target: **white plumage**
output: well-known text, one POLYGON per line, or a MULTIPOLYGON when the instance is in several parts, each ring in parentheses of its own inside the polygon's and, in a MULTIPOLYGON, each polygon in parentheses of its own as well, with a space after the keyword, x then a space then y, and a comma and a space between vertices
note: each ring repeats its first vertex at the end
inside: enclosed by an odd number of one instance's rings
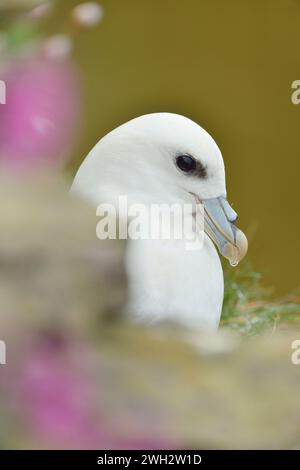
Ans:
POLYGON ((129 301, 127 309, 132 318, 139 321, 152 322, 169 320, 191 328, 218 328, 222 308, 224 284, 221 264, 213 240, 222 254, 235 264, 244 256, 247 250, 247 242, 244 234, 233 225, 237 216, 226 201, 225 170, 221 153, 213 138, 202 128, 192 121, 182 116, 166 113, 157 113, 139 117, 119 127, 100 140, 83 162, 77 173, 71 189, 97 206, 100 202, 111 203, 118 207, 119 196, 124 195, 128 196, 128 204, 139 203, 149 206, 154 203, 163 204, 194 204, 203 203, 205 211, 205 230, 202 249, 188 251, 185 240, 128 240, 126 262, 129 291, 129 301), (195 167, 188 171, 178 166, 178 159, 185 155, 188 164, 192 163, 195 167))

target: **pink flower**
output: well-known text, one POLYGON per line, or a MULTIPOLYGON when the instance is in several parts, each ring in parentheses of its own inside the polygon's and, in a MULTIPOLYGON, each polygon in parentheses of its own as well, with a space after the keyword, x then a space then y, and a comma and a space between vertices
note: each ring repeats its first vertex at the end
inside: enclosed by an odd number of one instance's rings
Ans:
MULTIPOLYGON (((173 440, 162 436, 154 436, 147 432, 147 425, 144 421, 145 435, 135 436, 124 434, 124 425, 121 431, 115 418, 111 420, 105 405, 105 400, 101 394, 101 381, 99 385, 99 372, 101 380, 101 364, 94 365, 93 351, 74 341, 70 342, 63 337, 54 335, 41 338, 22 358, 18 367, 19 371, 16 378, 10 381, 10 395, 12 407, 27 430, 26 436, 35 448, 62 449, 150 449, 177 448, 173 440)), ((132 414, 133 421, 141 421, 141 416, 132 414)), ((126 412, 126 419, 131 419, 126 412)))
POLYGON ((5 79, 7 91, 6 96, 6 105, 2 105, 0 109, 0 161, 11 166, 33 167, 57 164, 68 155, 73 141, 79 113, 79 89, 74 68, 69 61, 34 60, 27 63, 23 62, 12 65, 5 79))
POLYGON ((101 424, 101 417, 95 413, 91 398, 93 392, 91 379, 85 371, 84 367, 75 365, 69 345, 61 338, 49 338, 40 342, 25 359, 19 379, 18 389, 20 396, 18 401, 34 435, 47 447, 83 449, 98 448, 107 444, 108 438, 101 424))

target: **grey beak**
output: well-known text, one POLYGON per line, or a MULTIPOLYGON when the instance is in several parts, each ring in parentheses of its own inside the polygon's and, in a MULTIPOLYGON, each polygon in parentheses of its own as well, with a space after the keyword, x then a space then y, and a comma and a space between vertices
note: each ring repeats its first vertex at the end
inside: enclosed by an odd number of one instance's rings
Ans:
POLYGON ((204 208, 204 229, 207 234, 217 246, 221 254, 229 260, 231 265, 236 266, 246 253, 248 248, 247 239, 243 232, 236 227, 234 223, 237 219, 237 215, 228 202, 225 197, 219 197, 202 200, 204 208))

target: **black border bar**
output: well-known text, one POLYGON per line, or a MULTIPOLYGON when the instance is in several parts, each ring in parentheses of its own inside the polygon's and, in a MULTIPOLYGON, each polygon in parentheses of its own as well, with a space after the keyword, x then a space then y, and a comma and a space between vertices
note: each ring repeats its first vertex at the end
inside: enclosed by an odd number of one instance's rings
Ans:
POLYGON ((69 451, 57 450, 34 451, 32 450, 2 450, 0 453, 0 469, 10 468, 11 465, 16 465, 20 468, 48 468, 55 469, 59 465, 65 465, 83 468, 109 468, 115 466, 119 468, 146 468, 150 466, 179 467, 186 467, 211 468, 217 465, 222 466, 228 465, 232 468, 241 468, 242 465, 252 466, 267 464, 287 465, 289 462, 296 463, 300 461, 300 454, 295 450, 286 451, 276 450, 263 451, 253 450, 230 450, 226 451, 216 450, 165 450, 157 451, 141 450, 137 451, 119 450, 94 450, 90 451, 74 450, 69 451))

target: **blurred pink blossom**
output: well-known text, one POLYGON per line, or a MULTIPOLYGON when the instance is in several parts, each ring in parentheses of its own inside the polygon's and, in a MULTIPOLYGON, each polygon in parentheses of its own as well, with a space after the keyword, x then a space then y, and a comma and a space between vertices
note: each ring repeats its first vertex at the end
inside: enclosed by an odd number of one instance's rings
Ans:
POLYGON ((29 168, 57 164, 64 160, 70 152, 73 143, 78 121, 80 105, 79 84, 74 66, 68 61, 43 60, 17 63, 10 67, 5 79, 7 90, 6 105, 0 107, 0 159, 3 163, 13 166, 20 166, 29 168))
POLYGON ((81 26, 88 27, 92 27, 98 24, 102 20, 103 16, 103 8, 98 3, 94 2, 85 2, 78 5, 74 8, 72 13, 73 17, 77 23, 81 26))
MULTIPOLYGON (((73 448, 88 449, 106 447, 109 438, 106 432, 102 427, 101 418, 94 408, 92 397, 93 392, 92 381, 86 372, 84 367, 76 364, 72 355, 72 348, 63 338, 47 338, 40 342, 25 358, 18 386, 21 407, 33 433, 47 446, 59 448, 73 448)), ((98 406, 101 411, 101 397, 98 397, 98 406)), ((80 355, 78 350, 78 361, 80 361, 80 355)))
MULTIPOLYGON (((29 436, 43 448, 72 449, 148 449, 176 448, 173 441, 159 437, 143 436, 139 438, 125 435, 118 430, 115 425, 111 426, 98 385, 98 378, 92 375, 93 368, 89 362, 91 352, 74 342, 71 343, 61 336, 50 336, 41 338, 31 350, 24 356, 17 379, 13 386, 14 401, 18 404, 19 412, 29 432, 29 436)), ((97 375, 100 369, 97 365, 97 375)))

